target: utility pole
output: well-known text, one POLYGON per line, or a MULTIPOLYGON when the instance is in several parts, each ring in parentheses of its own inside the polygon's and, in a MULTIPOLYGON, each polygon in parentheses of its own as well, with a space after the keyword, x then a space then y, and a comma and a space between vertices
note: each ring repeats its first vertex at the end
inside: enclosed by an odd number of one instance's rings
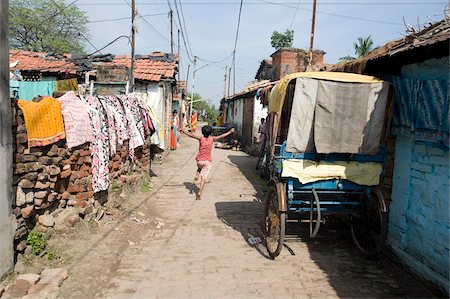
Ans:
POLYGON ((173 38, 173 12, 171 9, 169 13, 170 15, 170 34, 171 48, 171 52, 172 56, 174 54, 173 45, 174 45, 173 38))
POLYGON ((12 163, 13 159, 12 136, 12 116, 11 101, 9 95, 9 46, 8 42, 9 18, 8 0, 0 1, 0 160, 3 166, 0 169, 0 278, 12 269, 14 258, 13 244, 14 244, 13 238, 14 234, 13 225, 12 200, 12 188, 13 170, 12 163))
POLYGON ((235 64, 235 60, 236 50, 234 50, 233 53, 233 67, 232 65, 233 69, 233 96, 236 92, 235 91, 236 83, 235 76, 236 78, 235 64))
MULTIPOLYGON (((178 56, 179 62, 178 60, 178 65, 180 65, 180 59, 181 61, 180 56, 181 58, 180 53, 180 31, 178 28, 178 49, 177 54, 178 52, 178 56)), ((180 82, 180 68, 179 66, 178 73, 178 82, 180 82)), ((186 86, 187 88, 187 85, 186 86)))
POLYGON ((313 52, 314 36, 315 25, 316 11, 317 0, 313 0, 313 8, 312 23, 310 41, 309 60, 309 65, 311 65, 313 56, 313 52))
POLYGON ((195 68, 197 60, 197 56, 194 56, 193 67, 193 78, 191 94, 190 107, 191 114, 193 110, 193 102, 195 86, 195 76, 196 70, 195 68))
POLYGON ((228 89, 227 96, 230 96, 230 91, 231 77, 231 73, 232 67, 229 68, 228 83, 228 89))
POLYGON ((131 58, 130 77, 130 84, 131 92, 135 91, 134 90, 134 75, 135 55, 135 28, 136 30, 135 21, 136 11, 135 4, 135 0, 132 0, 132 10, 131 17, 132 15, 131 24, 132 29, 131 44, 131 58))
POLYGON ((228 66, 225 67, 224 83, 223 98, 227 97, 226 96, 227 88, 227 80, 228 66))

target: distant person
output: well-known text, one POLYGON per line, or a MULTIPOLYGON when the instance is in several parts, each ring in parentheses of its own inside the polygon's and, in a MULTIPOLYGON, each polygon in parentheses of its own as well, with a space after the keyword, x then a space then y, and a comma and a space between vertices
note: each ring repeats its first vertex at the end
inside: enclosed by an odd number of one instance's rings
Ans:
POLYGON ((196 133, 197 123, 197 114, 193 111, 191 115, 191 119, 190 117, 191 123, 191 128, 192 132, 196 133))
POLYGON ((211 168, 212 158, 212 148, 214 141, 221 139, 226 137, 234 132, 234 127, 224 134, 217 136, 210 136, 212 132, 212 127, 208 125, 202 127, 202 131, 203 137, 185 131, 181 131, 188 136, 199 140, 199 149, 198 153, 196 157, 197 165, 197 169, 193 183, 196 184, 200 176, 200 185, 199 190, 196 196, 196 200, 200 200, 207 177, 211 168))
POLYGON ((222 127, 224 123, 223 124, 224 119, 223 114, 221 111, 219 115, 217 118, 217 125, 218 127, 222 127))
POLYGON ((260 152, 262 152, 264 148, 267 136, 266 136, 267 134, 266 129, 267 131, 265 120, 265 118, 261 118, 261 122, 258 128, 258 133, 260 134, 259 138, 259 142, 260 152))
POLYGON ((178 111, 176 110, 173 111, 172 119, 171 130, 170 145, 170 149, 172 150, 176 150, 178 141, 179 119, 178 121, 178 111))

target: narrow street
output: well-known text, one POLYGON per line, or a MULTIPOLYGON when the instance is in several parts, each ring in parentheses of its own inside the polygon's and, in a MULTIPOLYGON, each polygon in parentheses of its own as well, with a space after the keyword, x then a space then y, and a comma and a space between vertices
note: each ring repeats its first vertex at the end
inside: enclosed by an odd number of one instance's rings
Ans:
POLYGON ((202 201, 196 201, 192 182, 195 166, 196 141, 183 136, 179 150, 171 152, 164 164, 151 166, 154 172, 153 189, 142 203, 137 203, 136 209, 159 216, 163 223, 157 227, 140 228, 125 221, 120 223, 101 237, 103 242, 93 242, 91 246, 82 250, 69 270, 69 279, 62 285, 62 297, 67 298, 229 298, 331 298, 339 297, 383 298, 430 298, 434 295, 410 275, 384 257, 374 260, 369 260, 359 255, 353 247, 346 231, 339 235, 331 229, 314 241, 301 242, 297 240, 289 242, 276 260, 268 260, 263 244, 252 246, 247 241, 250 236, 262 236, 262 201, 264 197, 265 182, 259 178, 255 169, 256 159, 238 151, 214 149, 212 170, 202 201))

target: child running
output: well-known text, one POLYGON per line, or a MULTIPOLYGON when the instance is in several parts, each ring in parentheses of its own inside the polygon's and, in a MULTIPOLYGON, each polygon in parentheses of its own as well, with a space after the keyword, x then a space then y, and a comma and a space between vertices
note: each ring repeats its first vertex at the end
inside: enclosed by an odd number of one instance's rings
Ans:
POLYGON ((212 132, 212 127, 207 125, 202 127, 202 131, 203 137, 192 134, 194 133, 187 132, 183 130, 182 132, 188 136, 199 140, 199 149, 198 153, 196 157, 197 165, 197 169, 193 184, 196 184, 200 175, 200 185, 199 190, 196 196, 196 200, 201 200, 201 195, 208 176, 209 172, 211 168, 212 158, 212 147, 214 142, 227 136, 231 134, 235 131, 234 128, 223 134, 218 136, 210 136, 212 132))

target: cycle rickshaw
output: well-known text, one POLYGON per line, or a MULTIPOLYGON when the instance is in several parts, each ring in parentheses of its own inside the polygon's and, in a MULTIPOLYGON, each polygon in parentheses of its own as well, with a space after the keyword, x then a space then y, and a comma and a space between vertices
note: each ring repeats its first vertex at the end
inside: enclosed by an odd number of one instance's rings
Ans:
POLYGON ((347 73, 329 72, 305 72, 291 74, 280 80, 273 88, 269 100, 267 127, 267 138, 264 156, 258 168, 269 177, 267 198, 265 204, 265 241, 269 255, 273 258, 280 254, 286 234, 286 226, 287 222, 309 223, 309 238, 315 238, 321 225, 337 219, 349 222, 351 237, 358 251, 367 256, 375 255, 382 249, 387 233, 387 209, 381 192, 378 186, 383 173, 385 154, 384 144, 389 127, 392 105, 390 87, 388 83, 374 77, 347 73))

